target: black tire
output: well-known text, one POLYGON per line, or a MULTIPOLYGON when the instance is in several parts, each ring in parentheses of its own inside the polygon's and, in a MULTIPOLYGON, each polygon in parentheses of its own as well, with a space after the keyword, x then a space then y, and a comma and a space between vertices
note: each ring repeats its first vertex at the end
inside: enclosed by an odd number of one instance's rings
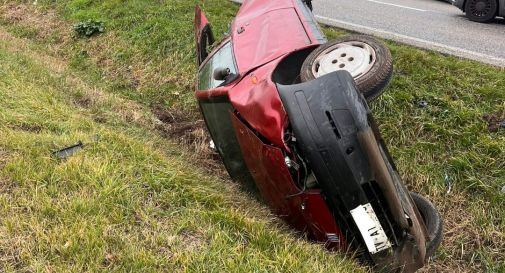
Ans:
POLYGON ((443 226, 441 217, 438 211, 432 203, 422 195, 412 192, 410 194, 420 213, 425 223, 428 233, 429 237, 429 241, 426 248, 426 256, 431 257, 442 242, 443 234, 443 226))
POLYGON ((494 19, 496 16, 498 8, 497 0, 467 0, 465 7, 465 12, 467 17, 472 21, 484 23, 488 22, 494 19))
POLYGON ((312 0, 306 0, 302 1, 304 2, 307 7, 308 7, 310 11, 314 11, 313 10, 312 0))
POLYGON ((375 51, 376 61, 369 70, 355 79, 356 85, 358 89, 365 97, 369 102, 376 98, 382 93, 392 77, 393 71, 393 63, 391 54, 388 48, 381 42, 371 37, 362 35, 353 35, 336 39, 318 47, 307 57, 302 66, 300 73, 301 80, 304 82, 312 80, 316 78, 312 70, 312 68, 319 56, 325 54, 327 50, 338 44, 355 41, 369 45, 375 51))

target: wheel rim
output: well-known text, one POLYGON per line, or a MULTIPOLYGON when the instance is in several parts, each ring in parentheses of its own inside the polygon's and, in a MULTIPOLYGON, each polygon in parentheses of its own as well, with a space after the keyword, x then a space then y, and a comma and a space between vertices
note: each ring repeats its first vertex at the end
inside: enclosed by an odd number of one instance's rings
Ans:
POLYGON ((470 5, 470 11, 472 15, 479 17, 486 17, 491 11, 491 2, 488 0, 471 0, 470 5))
POLYGON ((312 67, 312 74, 317 78, 332 72, 343 70, 347 71, 356 79, 360 78, 372 68, 376 61, 376 52, 371 46, 365 43, 357 41, 350 41, 337 44, 334 45, 322 52, 316 59, 312 67))

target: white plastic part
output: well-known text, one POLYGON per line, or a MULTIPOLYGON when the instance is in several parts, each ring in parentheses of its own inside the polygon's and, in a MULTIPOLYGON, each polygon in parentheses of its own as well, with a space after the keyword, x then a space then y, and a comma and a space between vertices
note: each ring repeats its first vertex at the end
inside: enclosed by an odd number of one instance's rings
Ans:
POLYGON ((372 254, 374 254, 387 249, 391 248, 391 244, 384 231, 370 203, 365 205, 361 205, 354 209, 350 211, 351 214, 364 240, 368 250, 372 254))
POLYGON ((312 70, 313 75, 317 78, 332 72, 343 70, 348 71, 354 79, 358 79, 371 70, 377 59, 375 50, 368 44, 358 41, 349 41, 333 45, 333 46, 327 49, 319 55, 313 65, 312 70))

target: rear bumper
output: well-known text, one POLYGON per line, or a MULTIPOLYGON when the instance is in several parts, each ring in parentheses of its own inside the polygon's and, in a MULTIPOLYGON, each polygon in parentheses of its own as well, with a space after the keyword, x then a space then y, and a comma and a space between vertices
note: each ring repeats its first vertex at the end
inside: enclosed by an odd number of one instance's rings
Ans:
POLYGON ((416 236, 411 230, 422 230, 421 225, 417 220, 411 203, 405 200, 409 198, 403 187, 382 187, 388 183, 380 181, 377 170, 374 166, 378 160, 371 160, 369 146, 365 145, 361 134, 372 131, 369 118, 369 110, 365 100, 356 89, 354 81, 349 73, 340 71, 332 73, 309 82, 293 85, 278 85, 279 94, 288 115, 291 127, 297 144, 309 166, 315 175, 327 204, 345 235, 347 241, 355 243, 354 247, 365 261, 381 268, 404 268, 404 272, 413 272, 424 265, 424 239, 418 231, 416 236), (372 210, 381 223, 373 227, 382 230, 375 234, 384 233, 388 236, 387 241, 380 237, 379 241, 392 246, 379 249, 370 246, 367 242, 368 236, 353 213, 363 207, 372 206, 372 210), (414 223, 410 228, 402 225, 400 219, 405 219, 405 213, 409 214, 414 223), (390 192, 395 193, 387 197, 390 192))

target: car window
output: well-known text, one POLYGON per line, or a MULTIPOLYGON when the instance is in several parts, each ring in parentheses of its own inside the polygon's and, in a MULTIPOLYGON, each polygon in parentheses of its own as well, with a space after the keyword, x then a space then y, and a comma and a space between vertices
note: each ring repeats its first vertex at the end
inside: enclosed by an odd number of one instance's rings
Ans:
POLYGON ((229 68, 232 74, 237 74, 237 70, 234 58, 231 42, 228 42, 217 51, 207 62, 201 69, 199 72, 199 85, 198 83, 199 90, 206 90, 210 89, 215 88, 221 85, 225 81, 218 81, 213 79, 213 71, 217 68, 229 68))

